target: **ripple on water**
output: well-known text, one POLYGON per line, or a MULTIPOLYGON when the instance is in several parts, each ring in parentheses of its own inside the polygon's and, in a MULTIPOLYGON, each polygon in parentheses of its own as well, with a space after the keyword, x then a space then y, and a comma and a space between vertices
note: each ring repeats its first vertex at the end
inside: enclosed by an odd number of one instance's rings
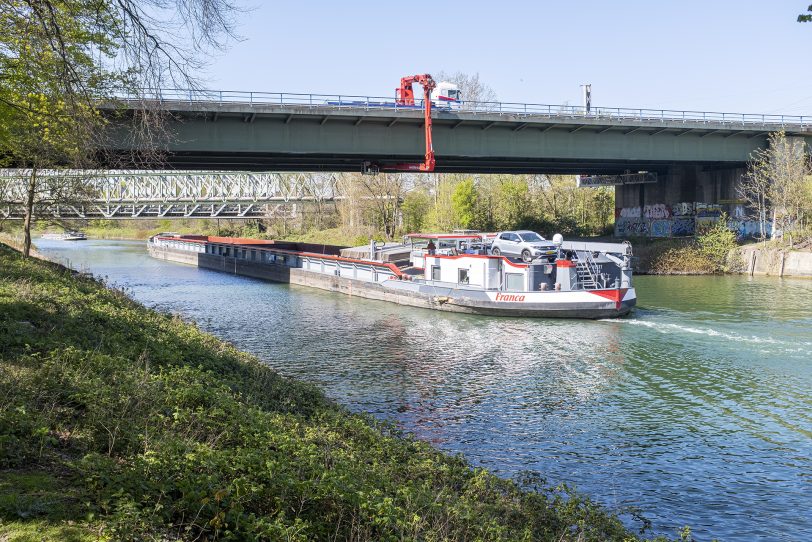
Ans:
POLYGON ((126 287, 144 303, 194 318, 202 327, 254 353, 283 374, 320 383, 331 396, 353 408, 393 420, 418 436, 508 477, 526 470, 541 472, 550 482, 568 481, 616 511, 633 505, 652 521, 656 532, 672 534, 682 525, 691 525, 700 540, 799 540, 812 539, 812 520, 803 512, 812 506, 812 282, 738 277, 638 277, 639 307, 631 318, 596 322, 485 318, 439 313, 248 279, 149 259, 140 243, 88 242, 80 247, 51 242, 41 247, 126 287))

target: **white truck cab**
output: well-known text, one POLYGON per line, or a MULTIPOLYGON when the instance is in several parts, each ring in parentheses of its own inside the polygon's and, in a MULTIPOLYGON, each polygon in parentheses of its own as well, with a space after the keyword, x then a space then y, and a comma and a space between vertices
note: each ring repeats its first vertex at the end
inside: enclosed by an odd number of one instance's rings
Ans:
POLYGON ((432 102, 435 106, 455 109, 460 107, 460 102, 462 98, 461 93, 458 86, 452 83, 445 81, 439 82, 432 93, 432 102))

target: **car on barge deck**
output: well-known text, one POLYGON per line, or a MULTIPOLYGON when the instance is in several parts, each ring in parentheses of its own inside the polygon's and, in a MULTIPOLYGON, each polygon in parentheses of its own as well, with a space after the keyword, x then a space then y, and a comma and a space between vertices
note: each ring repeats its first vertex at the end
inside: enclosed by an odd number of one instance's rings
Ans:
POLYGON ((553 239, 557 255, 550 261, 546 256, 528 262, 488 253, 488 242, 494 235, 473 232, 455 233, 409 234, 402 243, 382 245, 372 242, 367 246, 351 248, 288 242, 201 236, 157 235, 149 240, 149 252, 154 257, 273 281, 304 285, 361 297, 438 310, 501 316, 591 318, 616 317, 628 314, 637 302, 632 284, 631 247, 628 243, 565 242, 558 234, 553 239))

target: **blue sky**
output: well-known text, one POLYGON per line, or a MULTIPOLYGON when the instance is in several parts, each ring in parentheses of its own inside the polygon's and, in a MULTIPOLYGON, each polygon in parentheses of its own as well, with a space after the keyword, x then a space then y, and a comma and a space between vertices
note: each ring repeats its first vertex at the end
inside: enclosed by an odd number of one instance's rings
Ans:
POLYGON ((209 88, 241 90, 327 93, 390 96, 402 75, 441 71, 478 73, 502 101, 580 105, 580 83, 592 83, 594 106, 609 106, 812 115, 812 23, 800 24, 795 19, 812 0, 716 0, 542 1, 391 2, 386 0, 333 2, 277 0, 246 5, 255 7, 241 16, 238 31, 243 38, 214 60, 206 77, 209 88))

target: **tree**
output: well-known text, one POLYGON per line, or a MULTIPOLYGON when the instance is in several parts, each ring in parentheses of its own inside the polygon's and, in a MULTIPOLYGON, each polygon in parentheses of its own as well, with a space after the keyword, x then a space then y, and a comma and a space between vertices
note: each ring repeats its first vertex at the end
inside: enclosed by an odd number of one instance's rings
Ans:
POLYGON ((96 51, 109 53, 109 39, 103 34, 90 36, 84 19, 92 15, 90 3, 79 2, 74 12, 64 4, 57 4, 49 14, 39 14, 40 3, 6 2, 0 20, 0 25, 4 30, 0 48, 0 131, 3 135, 0 152, 10 164, 28 168, 23 200, 24 210, 24 255, 29 256, 31 244, 31 227, 39 198, 47 191, 51 200, 58 196, 71 196, 66 189, 73 183, 59 187, 56 176, 45 176, 43 170, 60 166, 81 167, 89 165, 91 153, 103 120, 91 103, 101 96, 100 91, 112 76, 95 63, 92 55, 96 51))
POLYGON ((426 225, 434 230, 443 231, 449 231, 453 229, 455 225, 455 218, 452 198, 454 190, 454 184, 450 175, 437 175, 435 178, 437 182, 434 192, 435 203, 426 217, 426 225))
POLYGON ((425 224, 427 216, 431 207, 431 198, 427 192, 421 188, 416 188, 407 193, 404 198, 401 208, 403 223, 403 228, 405 232, 410 233, 420 232, 425 224))
POLYGON ((489 107, 482 102, 497 102, 497 95, 493 89, 481 81, 478 72, 472 75, 459 71, 452 73, 441 71, 436 74, 436 80, 441 81, 447 81, 457 85, 461 92, 463 109, 476 108, 486 108, 489 107))
MULTIPOLYGON (((799 14, 798 17, 797 21, 800 22, 812 22, 812 14, 799 14)), ((807 9, 808 12, 812 12, 812 5, 809 5, 807 9)))
POLYGON ((760 231, 762 238, 766 237, 766 219, 771 214, 773 219, 773 231, 788 232, 799 226, 806 212, 804 205, 805 200, 806 178, 810 173, 810 162, 806 154, 806 145, 802 138, 789 138, 781 131, 769 134, 767 147, 753 152, 748 167, 748 173, 739 186, 738 192, 760 224, 760 231))
POLYGON ((809 165, 806 155, 806 144, 803 138, 787 138, 784 132, 775 132, 768 137, 770 152, 770 162, 772 175, 769 196, 772 206, 774 221, 774 227, 779 229, 782 235, 787 232, 791 232, 799 225, 799 221, 803 214, 804 188, 805 179, 809 172, 809 165))
POLYGON ((472 178, 466 178, 455 185, 451 198, 454 219, 455 223, 459 228, 466 229, 470 227, 474 221, 477 202, 477 192, 476 187, 472 178))
POLYGON ((495 222, 498 229, 502 230, 513 229, 522 226, 528 218, 530 203, 529 190, 526 177, 506 175, 500 177, 497 191, 494 214, 495 222))
POLYGON ((154 150, 159 140, 165 136, 155 102, 147 99, 168 82, 195 85, 197 72, 208 48, 222 45, 221 37, 232 35, 230 14, 235 8, 225 0, 0 0, 0 155, 8 166, 26 169, 28 177, 24 201, 24 255, 29 256, 31 241, 30 231, 38 209, 38 194, 48 193, 51 200, 58 196, 68 202, 83 197, 84 185, 75 184, 76 175, 43 175, 43 170, 86 169, 95 164, 107 119, 99 109, 101 103, 113 103, 124 94, 137 99, 127 103, 141 110, 134 115, 133 133, 142 150, 154 150))
POLYGON ((357 221, 358 211, 371 211, 375 225, 383 233, 387 240, 391 240, 394 236, 397 229, 401 203, 404 191, 405 175, 397 173, 383 173, 375 175, 367 175, 346 173, 339 177, 343 194, 352 194, 351 208, 350 225, 357 221))

